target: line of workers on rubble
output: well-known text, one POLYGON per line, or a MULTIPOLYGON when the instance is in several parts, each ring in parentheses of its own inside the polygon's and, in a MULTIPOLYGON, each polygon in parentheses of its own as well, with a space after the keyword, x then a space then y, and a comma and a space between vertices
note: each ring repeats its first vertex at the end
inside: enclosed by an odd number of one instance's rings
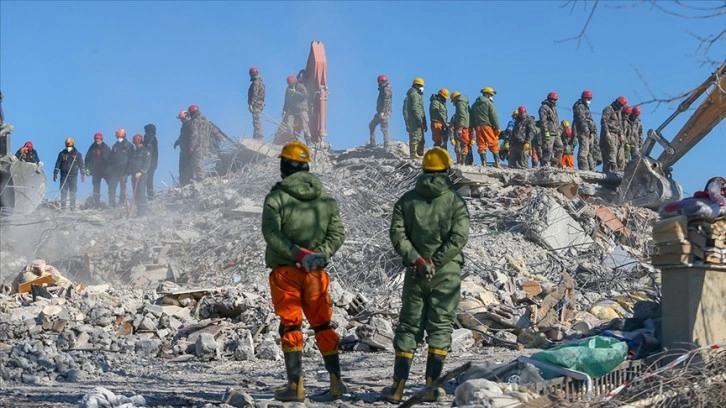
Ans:
MULTIPOLYGON (((118 129, 115 133, 115 142, 110 146, 104 142, 103 134, 99 132, 94 134, 92 143, 84 156, 76 149, 74 138, 70 137, 65 140, 65 147, 58 155, 53 172, 53 182, 59 181, 61 197, 60 208, 65 209, 69 200, 71 211, 76 209, 78 178, 84 183, 86 176, 91 176, 93 188, 92 195, 86 203, 92 207, 101 207, 101 185, 104 180, 108 189, 108 205, 112 207, 129 204, 127 200, 127 191, 130 186, 138 216, 146 215, 148 208, 148 199, 154 199, 154 174, 158 164, 158 143, 156 134, 157 130, 155 124, 147 124, 144 128, 144 134, 135 134, 132 138, 132 143, 127 140, 126 129, 118 129)), ((180 147, 179 174, 180 185, 190 184, 192 180, 201 180, 205 177, 204 159, 208 150, 219 147, 221 139, 221 132, 201 114, 197 105, 191 105, 188 110, 180 112, 177 117, 181 122, 181 129, 179 137, 174 144, 174 148, 180 147)), ((18 160, 43 165, 31 141, 27 141, 16 153, 18 160)))

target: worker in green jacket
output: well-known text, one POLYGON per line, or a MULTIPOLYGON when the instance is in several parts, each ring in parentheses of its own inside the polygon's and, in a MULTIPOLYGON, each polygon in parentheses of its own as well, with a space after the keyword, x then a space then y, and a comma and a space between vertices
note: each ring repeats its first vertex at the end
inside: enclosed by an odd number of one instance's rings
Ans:
POLYGON ((411 159, 419 158, 423 156, 425 142, 424 135, 427 130, 427 122, 423 100, 424 82, 423 78, 415 78, 404 100, 403 109, 403 113, 406 130, 409 135, 409 150, 411 159))
POLYGON ((450 94, 447 88, 441 88, 437 94, 432 94, 430 98, 429 112, 429 116, 431 123, 432 140, 435 146, 441 147, 445 150, 447 150, 448 119, 448 110, 446 104, 447 100, 450 94))
MULTIPOLYGON (((401 257, 406 268, 402 296, 403 302, 394 338, 395 360, 392 386, 384 388, 380 395, 387 401, 396 403, 401 401, 415 351, 418 342, 423 340, 425 331, 428 348, 428 357, 426 367, 426 384, 430 385, 441 375, 445 358, 450 349, 453 324, 460 298, 461 270, 464 260, 462 250, 467 242, 469 234, 469 213, 465 202, 454 188, 448 174, 451 166, 451 159, 448 152, 437 146, 425 153, 423 160, 423 173, 418 179, 414 189, 405 193, 394 205, 390 230, 390 236, 394 249, 401 257)), ((445 393, 442 388, 425 395, 424 400, 428 402, 438 401, 445 393)))
POLYGON ((451 94, 451 99, 455 108, 455 112, 452 121, 452 126, 454 129, 454 137, 458 145, 457 164, 466 164, 466 159, 470 152, 471 146, 471 137, 470 114, 469 99, 464 95, 457 91, 456 91, 451 94))
POLYGON ((262 216, 262 233, 267 245, 265 256, 266 265, 272 269, 269 277, 271 296, 275 311, 280 319, 280 334, 288 380, 288 385, 275 391, 275 399, 282 401, 305 401, 302 368, 303 335, 302 328, 303 311, 315 335, 315 339, 330 377, 330 396, 340 399, 347 389, 341 378, 339 355, 339 337, 331 320, 332 312, 329 293, 329 274, 323 269, 344 241, 345 233, 337 201, 324 191, 319 178, 309 172, 310 151, 304 143, 296 141, 284 145, 279 157, 282 180, 275 185, 265 198, 262 216))

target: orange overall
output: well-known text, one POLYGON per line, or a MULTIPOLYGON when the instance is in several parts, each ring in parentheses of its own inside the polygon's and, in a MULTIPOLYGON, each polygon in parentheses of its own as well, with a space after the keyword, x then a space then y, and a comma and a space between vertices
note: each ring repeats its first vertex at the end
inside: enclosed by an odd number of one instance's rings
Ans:
POLYGON ((443 146, 444 136, 444 127, 443 123, 434 121, 435 122, 431 122, 432 139, 435 146, 443 146))
POLYGON ((494 129, 489 126, 478 126, 475 128, 476 132, 476 143, 478 147, 478 153, 485 153, 488 147, 490 152, 495 153, 495 154, 499 152, 499 131, 494 129))

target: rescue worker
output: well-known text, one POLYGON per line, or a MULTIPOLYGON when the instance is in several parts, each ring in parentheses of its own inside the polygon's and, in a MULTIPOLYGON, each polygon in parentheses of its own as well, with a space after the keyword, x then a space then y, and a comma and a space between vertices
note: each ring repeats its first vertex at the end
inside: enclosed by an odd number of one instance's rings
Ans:
POLYGON ((482 95, 473 104, 471 110, 471 121, 476 133, 476 138, 477 150, 483 166, 487 165, 486 155, 487 147, 494 157, 495 167, 500 167, 499 148, 499 138, 500 130, 498 116, 493 100, 496 91, 491 87, 487 86, 481 90, 482 95))
POLYGON ((252 116, 253 128, 253 139, 260 140, 264 138, 264 135, 261 118, 262 112, 265 106, 265 86, 263 80, 259 74, 259 70, 255 67, 251 67, 249 70, 250 80, 251 83, 248 90, 248 107, 252 116))
POLYGON ((191 143, 191 128, 189 120, 189 116, 187 111, 181 111, 177 117, 180 120, 181 124, 180 134, 174 145, 174 148, 180 147, 179 162, 179 185, 184 186, 190 183, 193 175, 191 164, 190 141, 191 143))
POLYGON ((152 152, 144 144, 144 140, 140 134, 134 134, 133 139, 134 150, 131 154, 129 165, 129 172, 133 181, 133 188, 134 202, 137 209, 137 216, 142 216, 147 214, 148 208, 146 179, 151 168, 152 160, 152 152))
POLYGON ((116 206, 116 189, 119 185, 119 204, 125 204, 127 199, 127 179, 129 172, 129 162, 133 150, 133 146, 126 138, 126 133, 125 129, 118 129, 115 134, 116 141, 111 148, 111 151, 107 175, 109 188, 108 201, 110 206, 116 206))
POLYGON ((540 163, 542 155, 543 134, 541 125, 540 121, 536 120, 535 122, 536 130, 535 134, 532 140, 531 147, 531 162, 533 168, 540 167, 540 163))
POLYGON ((581 95, 581 98, 576 101, 573 106, 573 116, 572 131, 579 144, 579 149, 577 159, 579 169, 584 170, 592 171, 596 168, 595 154, 595 150, 599 151, 597 140, 597 128, 590 109, 590 105, 593 95, 590 90, 584 90, 581 95))
MULTIPOLYGON (((381 396, 387 401, 397 403, 401 401, 415 351, 418 343, 425 337, 428 348, 425 378, 426 384, 430 385, 440 377, 446 356, 450 350, 453 327, 460 298, 461 271, 464 261, 462 251, 468 240, 469 232, 469 213, 465 202, 455 189, 449 177, 451 159, 447 151, 435 147, 425 153, 423 160, 423 174, 419 176, 414 189, 405 193, 394 205, 390 229, 392 245, 406 267, 402 296, 403 303, 399 315, 399 323, 395 331, 394 344, 395 355, 392 386, 382 389, 381 396)), ((425 402, 439 401, 446 393, 441 387, 423 396, 425 402)))
POLYGON ((442 147, 445 150, 447 150, 448 118, 448 110, 446 104, 446 102, 450 95, 449 91, 445 88, 441 88, 436 94, 432 94, 430 98, 429 113, 429 117, 431 121, 431 125, 432 139, 434 146, 442 147))
POLYGON ((626 164, 630 157, 630 147, 629 143, 630 139, 630 132, 632 123, 629 118, 632 112, 632 107, 627 105, 622 108, 621 117, 621 132, 624 139, 618 144, 617 163, 617 169, 619 172, 623 172, 626 164))
POLYGON ((558 162, 558 167, 563 168, 567 168, 574 169, 574 150, 577 143, 577 139, 574 135, 571 127, 569 121, 563 120, 561 123, 562 127, 562 131, 560 135, 561 140, 564 147, 563 153, 559 163, 558 162))
POLYGON ((369 123, 369 137, 368 146, 376 146, 376 141, 375 128, 380 125, 380 128, 383 135, 384 149, 388 150, 390 145, 389 130, 389 122, 392 111, 392 90, 386 75, 382 74, 377 77, 378 87, 378 94, 376 106, 376 113, 369 123))
POLYGON ((287 76, 287 82, 288 86, 286 90, 283 114, 283 121, 290 132, 294 134, 295 124, 297 122, 301 124, 301 133, 304 133, 304 140, 307 145, 313 144, 309 127, 308 102, 308 95, 307 90, 303 83, 297 81, 296 76, 287 76))
POLYGON ((40 162, 39 157, 36 150, 35 150, 31 141, 27 141, 15 154, 16 158, 21 161, 30 163, 39 164, 40 162))
POLYGON ((104 142, 102 133, 99 132, 94 134, 94 141, 89 148, 85 156, 85 167, 86 175, 90 175, 92 179, 93 192, 91 197, 90 204, 94 206, 100 206, 101 202, 100 195, 101 185, 101 181, 105 180, 107 184, 107 189, 109 189, 109 179, 107 174, 111 156, 111 148, 104 142))
POLYGON ((409 157, 413 159, 422 157, 425 143, 425 134, 428 129, 423 100, 424 82, 423 78, 415 78, 410 89, 408 91, 404 100, 403 109, 403 115, 405 124, 409 137, 409 157))
POLYGON ((148 199, 154 199, 154 192, 153 179, 158 163, 158 142, 156 136, 156 126, 153 124, 146 124, 144 128, 143 144, 150 155, 150 164, 148 169, 144 176, 145 180, 146 195, 148 199))
POLYGON ((600 138, 599 142, 603 158, 603 173, 614 172, 617 170, 617 156, 620 143, 624 142, 624 138, 621 126, 622 126, 621 113, 623 107, 627 105, 627 100, 624 96, 620 96, 603 109, 601 120, 600 138))
POLYGON ((559 126, 559 117, 556 109, 556 105, 559 95, 555 92, 549 92, 546 99, 542 102, 539 110, 540 124, 542 131, 540 142, 542 150, 542 154, 540 158, 541 166, 556 166, 559 162, 564 149, 561 142, 559 126))
POLYGON ((329 288, 329 275, 324 269, 328 262, 344 242, 345 233, 337 201, 325 191, 318 177, 309 172, 310 149, 300 141, 293 141, 284 146, 279 156, 282 180, 275 185, 265 198, 262 217, 262 233, 267 245, 265 255, 266 265, 272 269, 269 278, 272 302, 281 322, 279 330, 288 380, 288 385, 275 391, 275 399, 282 401, 303 401, 305 397, 302 368, 303 333, 302 328, 303 312, 315 334, 315 339, 330 377, 330 395, 334 398, 340 398, 348 390, 342 381, 338 348, 340 339, 331 320, 333 311, 330 305, 329 288))
POLYGON ((454 138, 456 141, 457 151, 457 164, 465 164, 467 156, 471 150, 471 146, 470 119, 469 101, 467 97, 456 91, 451 94, 451 99, 455 108, 455 112, 452 118, 452 126, 454 130, 454 138))
POLYGON ((531 152, 531 147, 532 141, 537 132, 535 121, 533 117, 527 114, 527 110, 525 106, 520 106, 517 110, 518 112, 509 142, 509 149, 510 151, 508 159, 509 166, 513 168, 529 168, 529 163, 531 152))
POLYGON ((500 161, 507 160, 509 156, 510 150, 510 143, 513 130, 518 114, 518 109, 515 109, 511 115, 511 119, 508 123, 506 128, 501 132, 499 136, 500 144, 499 154, 500 161))
POLYGON ((641 108, 635 105, 630 116, 631 128, 629 133, 630 139, 630 147, 631 159, 635 159, 637 157, 641 155, 640 152, 642 148, 643 142, 643 131, 642 122, 640 117, 641 113, 641 108))
POLYGON ((190 132, 190 156, 192 167, 192 178, 199 181, 203 179, 206 175, 204 167, 204 161, 206 156, 209 151, 210 146, 218 146, 222 138, 216 129, 200 111, 197 105, 192 105, 188 108, 190 132))
POLYGON ((60 205, 61 209, 65 209, 66 205, 66 200, 70 194, 70 208, 72 211, 76 209, 76 204, 77 182, 79 171, 81 175, 81 181, 85 182, 85 169, 82 155, 75 147, 74 139, 70 137, 65 140, 65 149, 60 151, 54 168, 53 181, 57 181, 60 172, 60 183, 61 201, 60 205))

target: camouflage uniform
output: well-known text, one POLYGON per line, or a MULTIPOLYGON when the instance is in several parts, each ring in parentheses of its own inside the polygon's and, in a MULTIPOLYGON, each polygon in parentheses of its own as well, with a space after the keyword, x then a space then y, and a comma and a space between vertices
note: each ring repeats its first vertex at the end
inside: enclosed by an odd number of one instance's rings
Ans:
POLYGON ((588 104, 583 99, 579 99, 573 106, 573 122, 572 129, 580 146, 577 159, 579 169, 593 171, 596 165, 596 158, 593 151, 597 146, 596 142, 597 128, 588 104))
POLYGON ((286 91, 284 107, 284 123, 291 133, 294 133, 294 125, 297 120, 301 125, 301 133, 304 133, 304 140, 309 146, 312 142, 309 126, 308 99, 308 93, 306 88, 301 82, 297 82, 293 85, 288 87, 286 91))
POLYGON ((369 141, 369 145, 376 145, 375 127, 379 125, 383 134, 384 146, 387 149, 389 145, 389 122, 392 111, 392 90, 389 83, 385 82, 377 89, 379 90, 376 108, 376 113, 369 123, 369 133, 370 137, 369 141))
POLYGON ((631 147, 630 151, 631 153, 631 159, 634 159, 635 157, 640 155, 640 150, 642 149, 643 141, 643 131, 642 122, 639 116, 632 114, 630 116, 631 128, 629 134, 630 139, 629 143, 631 147))
POLYGON ((529 168, 529 163, 532 141, 537 132, 534 117, 527 115, 518 115, 515 122, 511 137, 509 138, 510 150, 508 160, 509 166, 513 168, 529 168), (530 144, 529 149, 525 149, 525 144, 530 144))
POLYGON ((540 122, 542 133, 540 140, 542 154, 540 161, 542 166, 556 166, 560 161, 564 148, 560 137, 559 120, 555 104, 548 100, 542 102, 539 110, 540 122))
POLYGON ((190 132, 189 151, 192 167, 192 177, 196 180, 200 180, 205 177, 204 160, 208 153, 210 146, 218 146, 222 138, 219 134, 215 126, 210 123, 206 117, 199 112, 192 114, 189 122, 190 132))
POLYGON ((617 168, 617 155, 620 142, 622 121, 621 118, 621 105, 615 101, 603 109, 601 120, 600 145, 603 157, 603 172, 614 172, 617 168))
POLYGON ((626 165, 630 158, 631 153, 630 150, 631 147, 629 143, 630 139, 631 127, 632 123, 629 118, 625 113, 621 111, 621 132, 622 138, 618 146, 617 161, 617 168, 619 172, 623 172, 626 165))
POLYGON ((253 74, 250 79, 251 83, 248 90, 248 103, 249 109, 252 115, 253 125, 253 139, 263 139, 264 135, 261 118, 261 115, 265 105, 265 86, 263 81, 259 74, 253 74))
POLYGON ((411 159, 423 155, 424 145, 424 134, 427 130, 427 121, 424 108, 422 92, 419 88, 412 86, 407 93, 403 106, 403 114, 404 120, 409 137, 409 150, 411 159))

